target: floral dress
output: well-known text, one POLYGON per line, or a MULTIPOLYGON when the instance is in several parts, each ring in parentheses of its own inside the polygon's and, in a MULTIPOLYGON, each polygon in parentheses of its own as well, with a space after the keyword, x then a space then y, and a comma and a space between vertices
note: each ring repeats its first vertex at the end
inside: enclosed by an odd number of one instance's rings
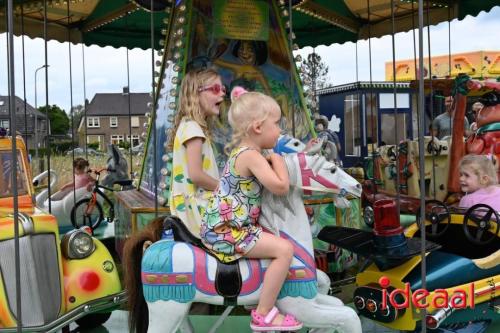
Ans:
POLYGON ((261 208, 261 196, 263 187, 255 176, 240 176, 235 169, 235 161, 239 154, 251 148, 245 147, 240 147, 232 151, 226 164, 218 187, 209 202, 204 214, 201 229, 201 240, 214 255, 224 262, 231 262, 237 260, 252 249, 263 230, 257 223, 261 208))
POLYGON ((209 139, 204 133, 201 127, 195 121, 183 118, 176 132, 174 141, 173 150, 171 194, 169 201, 171 214, 179 217, 194 235, 199 235, 203 213, 212 192, 196 186, 190 179, 187 164, 187 155, 185 143, 189 140, 195 138, 203 138, 202 151, 202 170, 215 179, 219 179, 219 174, 214 153, 209 139))

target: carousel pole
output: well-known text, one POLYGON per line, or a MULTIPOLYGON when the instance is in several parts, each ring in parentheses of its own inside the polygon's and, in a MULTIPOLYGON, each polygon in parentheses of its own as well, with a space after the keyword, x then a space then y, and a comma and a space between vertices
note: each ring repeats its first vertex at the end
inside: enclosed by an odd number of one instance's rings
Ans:
MULTIPOLYGON (((70 15, 70 3, 68 0, 67 5, 67 13, 68 35, 68 45, 69 67, 69 81, 70 103, 71 129, 71 138, 72 156, 72 160, 75 161, 74 139, 75 134, 74 127, 74 121, 73 98, 72 74, 72 66, 71 43, 71 33, 70 22, 71 24, 70 15)), ((76 187, 73 187, 73 202, 76 203, 76 187)), ((76 177, 74 169, 72 167, 73 184, 76 184, 76 177)))
POLYGON ((17 174, 17 162, 16 121, 15 88, 14 59, 13 22, 14 21, 13 8, 13 0, 8 0, 7 3, 7 44, 8 88, 9 103, 10 125, 9 124, 12 139, 11 160, 11 180, 13 195, 13 204, 14 212, 13 216, 14 228, 14 249, 15 271, 16 280, 15 284, 16 296, 16 306, 17 332, 22 332, 22 308, 20 272, 20 255, 19 232, 19 224, 18 222, 19 216, 17 174))
MULTIPOLYGON (((430 90, 431 101, 430 105, 431 121, 431 125, 434 118, 434 111, 433 109, 434 105, 433 100, 434 102, 434 97, 432 81, 432 67, 431 48, 430 23, 431 25, 430 16, 430 5, 429 0, 426 0, 427 7, 426 14, 427 21, 428 51, 429 80, 430 90)), ((436 183, 435 160, 436 154, 433 148, 432 153, 432 168, 433 186, 434 200, 436 196, 436 183)), ((434 132, 432 129, 431 133, 432 137, 432 142, 434 137, 434 132)), ((450 120, 450 129, 451 127, 451 118, 450 120)))
MULTIPOLYGON (((424 146, 424 127, 425 125, 423 113, 425 109, 424 80, 423 40, 423 0, 418 0, 418 18, 419 40, 419 94, 418 113, 420 114, 419 121, 419 127, 420 129, 418 138, 419 160, 419 165, 425 165, 424 153, 425 155, 424 146)), ((426 237, 425 228, 420 228, 421 246, 420 254, 421 258, 421 274, 422 288, 426 291, 426 237)), ((425 218, 425 172, 424 168, 419 168, 420 194, 420 218, 425 218)), ((426 333, 426 327, 425 323, 426 313, 425 307, 421 312, 422 333, 426 333)), ((425 225, 425 221, 421 221, 421 225, 425 225)))
POLYGON ((395 148, 396 160, 396 182, 397 186, 396 191, 396 206, 398 214, 400 214, 400 194, 401 187, 400 180, 400 166, 399 155, 400 155, 398 138, 399 130, 397 115, 397 99, 396 76, 396 63, 395 51, 396 53, 395 44, 395 21, 394 4, 394 0, 391 0, 391 23, 392 31, 391 35, 392 53, 392 59, 393 81, 393 97, 394 107, 393 112, 395 125, 395 129, 394 138, 396 149, 395 148))
MULTIPOLYGON (((288 38, 289 36, 290 54, 290 64, 292 65, 294 61, 293 50, 293 23, 292 18, 293 14, 292 9, 292 0, 288 1, 289 23, 289 31, 288 38)), ((292 95, 293 97, 293 75, 290 75, 290 91, 292 92, 290 96, 291 96, 290 100, 292 120, 292 137, 296 137, 295 111, 293 100, 292 95)), ((316 97, 316 93, 313 87, 313 95, 314 101, 316 97)))
POLYGON ((154 56, 155 58, 154 37, 154 14, 153 7, 155 1, 151 0, 150 5, 151 5, 150 18, 150 26, 151 48, 151 68, 152 90, 153 110, 152 114, 154 115, 151 120, 153 143, 152 141, 153 153, 153 164, 154 186, 154 207, 155 217, 159 216, 158 215, 158 188, 157 165, 157 137, 156 120, 157 114, 155 104, 155 84, 154 79, 155 65, 154 56))
MULTIPOLYGON (((50 167, 50 138, 51 134, 50 125, 50 121, 48 111, 49 107, 48 86, 48 63, 47 40, 48 37, 47 32, 47 0, 44 0, 43 4, 44 12, 44 29, 43 27, 44 35, 44 44, 45 72, 45 92, 46 104, 45 102, 46 110, 45 108, 46 116, 46 143, 47 165, 48 175, 47 179, 48 187, 48 198, 52 197, 51 196, 51 190, 50 184, 51 180, 50 167)), ((51 200, 48 200, 48 208, 50 214, 51 212, 51 200)))

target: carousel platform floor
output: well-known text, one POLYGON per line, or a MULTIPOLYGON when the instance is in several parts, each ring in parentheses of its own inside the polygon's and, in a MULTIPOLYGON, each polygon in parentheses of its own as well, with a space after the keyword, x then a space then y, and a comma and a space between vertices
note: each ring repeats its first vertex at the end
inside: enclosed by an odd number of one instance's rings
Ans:
MULTIPOLYGON (((127 319, 128 312, 126 311, 118 310, 113 312, 112 316, 110 318, 104 325, 92 330, 81 330, 74 324, 70 326, 70 331, 73 333, 119 333, 128 332, 127 319)), ((237 332, 246 333, 250 333, 251 331, 249 327, 250 317, 248 316, 230 316, 217 331, 217 333, 232 333, 237 332)), ((191 315, 191 320, 195 328, 195 332, 206 333, 217 319, 217 316, 201 315, 191 315)), ((361 317, 362 325, 364 333, 395 333, 400 331, 391 330, 376 324, 371 320, 361 317)), ((485 333, 496 333, 500 332, 500 323, 491 326, 485 333)), ((305 328, 299 332, 306 333, 305 328)))

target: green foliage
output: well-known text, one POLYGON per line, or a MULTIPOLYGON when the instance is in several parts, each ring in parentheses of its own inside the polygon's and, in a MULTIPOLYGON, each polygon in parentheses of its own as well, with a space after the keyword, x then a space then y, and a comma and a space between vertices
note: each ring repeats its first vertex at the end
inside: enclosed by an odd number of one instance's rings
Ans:
POLYGON ((127 141, 121 141, 118 145, 118 147, 123 148, 127 150, 130 148, 130 143, 127 141))
POLYGON ((311 111, 314 112, 318 111, 318 105, 316 95, 316 90, 323 88, 327 85, 328 75, 329 70, 328 66, 324 63, 319 55, 314 52, 307 56, 307 59, 302 61, 300 68, 300 76, 305 87, 309 88, 309 93, 307 97, 307 103, 311 111))
POLYGON ((99 146, 99 143, 97 142, 94 142, 90 143, 86 146, 89 148, 91 148, 95 150, 98 150, 99 146))
POLYGON ((50 122, 51 134, 56 135, 67 135, 70 128, 70 121, 65 111, 56 105, 53 105, 48 107, 44 106, 38 108, 39 111, 45 114, 48 110, 48 115, 50 122))

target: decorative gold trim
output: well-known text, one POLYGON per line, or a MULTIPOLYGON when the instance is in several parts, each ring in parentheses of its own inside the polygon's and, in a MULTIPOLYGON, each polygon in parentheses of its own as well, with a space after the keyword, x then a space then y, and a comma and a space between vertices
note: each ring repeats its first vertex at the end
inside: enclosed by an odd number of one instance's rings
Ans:
POLYGON ((359 25, 356 21, 349 18, 344 17, 318 4, 305 0, 299 4, 294 7, 294 9, 300 12, 344 29, 353 33, 358 33, 359 29, 359 25))

